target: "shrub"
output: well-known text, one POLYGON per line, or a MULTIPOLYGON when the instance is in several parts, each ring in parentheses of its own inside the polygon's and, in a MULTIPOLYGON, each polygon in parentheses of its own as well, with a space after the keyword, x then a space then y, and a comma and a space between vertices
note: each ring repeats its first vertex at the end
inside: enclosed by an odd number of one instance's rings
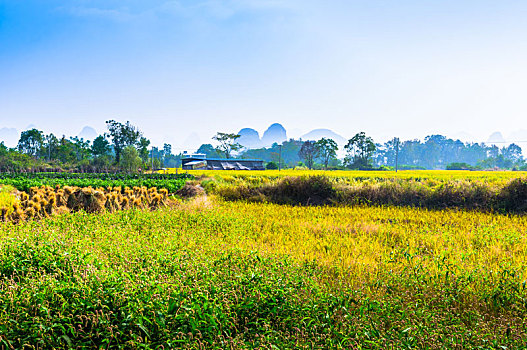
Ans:
POLYGON ((497 201, 496 206, 498 210, 508 212, 523 212, 527 211, 527 179, 518 178, 511 181, 504 187, 501 190, 497 196, 497 201))
POLYGON ((176 194, 184 198, 191 198, 205 194, 205 192, 204 188, 199 185, 186 184, 180 189, 176 192, 176 194))
POLYGON ((446 170, 474 170, 474 167, 466 163, 454 162, 455 163, 451 163, 446 166, 446 170))
POLYGON ((277 163, 276 163, 272 161, 266 164, 266 169, 269 170, 274 170, 278 169, 278 167, 277 163))
POLYGON ((280 204, 303 205, 324 205, 331 204, 336 198, 337 193, 330 179, 324 176, 304 176, 302 177, 286 177, 280 180, 275 184, 264 186, 261 191, 271 202, 280 204))
POLYGON ((300 205, 325 205, 330 204, 335 201, 337 192, 330 179, 324 176, 305 176, 301 177, 285 177, 280 179, 276 182, 253 187, 243 184, 235 186, 224 185, 217 187, 216 193, 225 199, 230 201, 239 200, 244 200, 252 202, 270 202, 279 204, 300 205))

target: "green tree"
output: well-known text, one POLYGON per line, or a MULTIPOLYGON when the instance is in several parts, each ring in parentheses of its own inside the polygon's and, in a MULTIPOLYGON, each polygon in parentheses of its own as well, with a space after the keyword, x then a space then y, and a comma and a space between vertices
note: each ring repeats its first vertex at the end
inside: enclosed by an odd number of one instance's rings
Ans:
POLYGON ((58 145, 56 152, 56 158, 63 163, 75 163, 77 159, 77 155, 76 146, 69 140, 63 135, 61 139, 59 140, 58 145))
POLYGON ((151 153, 150 154, 153 159, 153 168, 156 169, 157 169, 161 168, 162 165, 163 151, 158 148, 153 146, 151 149, 151 153))
POLYGON ((376 150, 376 146, 372 138, 367 136, 364 132, 358 133, 350 139, 345 147, 347 154, 345 158, 345 164, 354 168, 372 168, 371 159, 376 150))
POLYGON ((231 153, 240 150, 243 146, 235 141, 242 136, 238 135, 239 134, 225 133, 219 132, 212 138, 218 142, 219 142, 219 146, 216 148, 219 153, 223 153, 227 158, 231 158, 231 153))
POLYGON ((49 162, 57 156, 57 150, 59 146, 59 141, 57 137, 54 134, 50 133, 51 134, 44 136, 45 143, 43 146, 43 153, 45 153, 48 160, 49 162))
POLYGON ((163 151, 164 157, 168 157, 172 155, 172 146, 169 144, 165 143, 163 146, 163 151))
POLYGON ((336 142, 329 138, 323 138, 314 143, 318 154, 321 159, 324 165, 324 169, 327 171, 328 165, 331 160, 336 158, 336 151, 338 150, 338 146, 336 142))
POLYGON ((514 163, 519 163, 523 160, 521 147, 513 143, 508 146, 501 149, 501 153, 505 158, 510 160, 514 163))
POLYGON ((314 160, 317 156, 317 148, 314 141, 305 141, 302 145, 300 150, 298 153, 299 157, 304 160, 304 162, 309 169, 312 169, 313 167, 314 160))
POLYGON ((82 138, 76 137, 71 137, 70 140, 73 145, 74 145, 74 149, 77 161, 83 161, 88 160, 91 154, 91 150, 90 141, 86 141, 82 138))
POLYGON ((221 157, 221 156, 220 152, 219 154, 216 148, 210 144, 202 144, 196 152, 196 153, 201 154, 205 154, 207 158, 214 158, 221 157))
POLYGON ((92 164, 94 166, 101 169, 102 168, 106 169, 109 168, 112 162, 112 157, 111 153, 112 149, 110 143, 104 136, 100 135, 93 141, 91 148, 91 152, 93 157, 92 164))
POLYGON ((148 161, 149 156, 149 152, 148 148, 151 142, 147 139, 145 137, 141 137, 138 143, 138 148, 139 156, 145 165, 148 161))
POLYGON ((91 147, 91 151, 92 155, 96 158, 107 156, 111 153, 111 148, 110 144, 106 139, 104 136, 100 135, 96 138, 95 138, 93 142, 91 147))
POLYGON ((35 129, 24 131, 21 134, 17 147, 20 152, 27 154, 34 157, 38 157, 40 153, 42 147, 44 143, 44 139, 43 132, 39 130, 35 129))
POLYGON ((269 170, 274 170, 278 169, 278 167, 277 163, 276 163, 272 161, 266 164, 266 169, 269 170))
POLYGON ((137 150, 134 146, 129 145, 124 148, 122 152, 122 156, 120 160, 120 164, 123 169, 129 172, 136 172, 139 167, 140 167, 141 163, 141 159, 137 150))
POLYGON ((124 148, 128 146, 135 146, 141 136, 141 132, 134 126, 128 121, 124 124, 113 120, 106 121, 108 132, 107 137, 110 138, 114 148, 116 163, 120 164, 120 160, 121 154, 124 148))

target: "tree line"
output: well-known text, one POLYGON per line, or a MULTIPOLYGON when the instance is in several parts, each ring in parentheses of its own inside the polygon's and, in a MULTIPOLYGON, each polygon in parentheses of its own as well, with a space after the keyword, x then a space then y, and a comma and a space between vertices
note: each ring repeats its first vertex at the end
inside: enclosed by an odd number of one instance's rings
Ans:
POLYGON ((181 163, 181 155, 172 155, 171 144, 164 144, 163 148, 150 147, 151 141, 145 137, 140 130, 129 122, 123 123, 113 120, 107 120, 106 125, 108 131, 92 140, 87 140, 77 137, 57 137, 52 133, 46 134, 42 131, 34 128, 22 132, 16 147, 9 148, 1 141, 0 146, 0 171, 42 171, 51 170, 58 171, 73 170, 83 172, 107 172, 147 170, 152 168, 169 167, 178 167, 181 163))
MULTIPOLYGON (((395 138, 384 143, 377 143, 363 132, 359 132, 347 141, 343 148, 344 157, 338 157, 339 146, 333 139, 325 138, 316 141, 291 139, 280 144, 276 143, 269 147, 254 149, 246 149, 236 141, 241 135, 219 132, 212 138, 217 145, 202 144, 196 153, 203 153, 209 158, 226 158, 259 159, 264 160, 268 169, 302 167, 309 169, 337 169, 384 170, 393 169, 397 165, 399 169, 514 169, 527 170, 527 164, 522 155, 522 149, 514 143, 503 147, 481 143, 466 143, 439 135, 431 135, 422 140, 409 140, 401 141, 395 138)), ((158 169, 162 167, 180 167, 183 154, 173 155, 171 144, 164 144, 162 148, 151 146, 151 141, 145 137, 140 130, 129 122, 123 123, 113 120, 107 120, 107 132, 90 141, 77 137, 56 137, 53 133, 45 134, 36 128, 22 132, 16 148, 9 148, 0 142, 0 171, 20 171, 73 170, 83 172, 108 172, 158 169)))
POLYGON ((304 167, 311 169, 331 169, 386 170, 395 168, 404 169, 508 169, 527 170, 527 164, 522 155, 522 149, 514 143, 503 147, 481 143, 465 143, 459 140, 453 140, 441 135, 431 135, 422 140, 410 140, 400 141, 397 137, 384 143, 377 143, 363 132, 359 132, 347 141, 343 148, 345 155, 342 159, 337 157, 339 149, 337 142, 329 138, 323 138, 317 141, 305 141, 291 139, 280 144, 276 143, 267 148, 245 149, 236 141, 240 136, 236 134, 219 133, 212 138, 220 144, 215 147, 211 144, 204 144, 196 151, 210 157, 229 158, 235 152, 239 158, 250 159, 262 159, 267 163, 267 167, 273 169, 279 166, 283 168, 304 167))

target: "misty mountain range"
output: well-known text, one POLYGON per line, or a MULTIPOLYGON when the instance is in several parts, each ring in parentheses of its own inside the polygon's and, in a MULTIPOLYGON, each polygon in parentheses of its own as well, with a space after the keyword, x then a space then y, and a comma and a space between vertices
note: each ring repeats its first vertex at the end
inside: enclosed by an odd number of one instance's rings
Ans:
MULTIPOLYGON (((280 144, 288 139, 287 130, 279 123, 274 123, 267 128, 261 136, 258 131, 252 128, 242 128, 238 133, 240 137, 237 142, 249 149, 269 147, 274 143, 280 144)), ((506 137, 500 132, 494 132, 486 140, 486 144, 498 144, 498 145, 516 142, 527 142, 527 130, 522 129, 513 132, 506 137)), ((341 135, 329 129, 320 128, 312 130, 299 137, 302 141, 311 140, 315 141, 325 137, 335 140, 340 147, 347 143, 347 139, 341 135)), ((4 127, 0 129, 0 142, 4 142, 8 146, 15 147, 21 134, 17 129, 4 127)), ((92 127, 88 126, 84 126, 77 136, 86 140, 94 140, 98 135, 97 131, 92 127)), ((466 132, 459 132, 449 138, 458 139, 464 142, 473 142, 474 137, 466 132)), ((195 132, 188 138, 194 141, 200 138, 195 132)), ((36 126, 30 125, 24 130, 28 130, 36 126)))
MULTIPOLYGON (((8 128, 4 127, 0 129, 0 142, 4 142, 6 146, 12 147, 16 146, 20 137, 20 133, 17 129, 13 128, 8 128)), ((92 140, 96 138, 98 134, 94 128, 88 126, 84 126, 77 136, 86 140, 92 140)), ((34 125, 30 125, 24 130, 29 130, 37 127, 34 125)))
MULTIPOLYGON (((281 144, 283 142, 288 140, 286 129, 279 123, 274 123, 264 132, 261 138, 256 130, 251 128, 243 128, 237 133, 241 136, 237 142, 247 148, 257 148, 268 147, 275 143, 281 144)), ((315 129, 301 136, 300 139, 305 140, 318 140, 322 138, 330 138, 336 141, 340 145, 344 145, 347 141, 345 138, 329 129, 315 129)))

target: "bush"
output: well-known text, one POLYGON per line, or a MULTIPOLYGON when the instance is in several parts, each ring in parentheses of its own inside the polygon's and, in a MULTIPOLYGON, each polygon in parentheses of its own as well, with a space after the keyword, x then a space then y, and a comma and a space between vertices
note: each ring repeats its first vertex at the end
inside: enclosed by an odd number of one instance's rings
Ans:
POLYGON ((527 212, 527 179, 518 178, 513 180, 506 185, 500 192, 497 197, 497 202, 496 206, 498 210, 508 212, 527 212))
POLYGON ((187 184, 177 191, 176 190, 176 194, 184 198, 191 198, 203 195, 205 194, 205 192, 204 188, 199 185, 195 186, 191 184, 187 184))
POLYGON ((300 205, 324 205, 333 203, 336 199, 336 191, 330 179, 324 176, 304 176, 302 177, 285 177, 273 183, 252 187, 245 184, 234 186, 225 185, 216 187, 216 193, 226 200, 232 201, 239 200, 244 200, 252 202, 270 202, 279 204, 300 205))
POLYGON ((303 205, 325 205, 330 204, 335 201, 337 193, 330 179, 324 176, 304 176, 302 177, 286 177, 282 179, 275 184, 265 186, 260 190, 271 202, 280 204, 303 205))
POLYGON ((455 163, 451 163, 446 166, 446 170, 474 170, 474 167, 466 163, 454 162, 455 163))
POLYGON ((271 161, 266 164, 266 169, 269 170, 274 170, 278 169, 278 167, 277 163, 271 161))

